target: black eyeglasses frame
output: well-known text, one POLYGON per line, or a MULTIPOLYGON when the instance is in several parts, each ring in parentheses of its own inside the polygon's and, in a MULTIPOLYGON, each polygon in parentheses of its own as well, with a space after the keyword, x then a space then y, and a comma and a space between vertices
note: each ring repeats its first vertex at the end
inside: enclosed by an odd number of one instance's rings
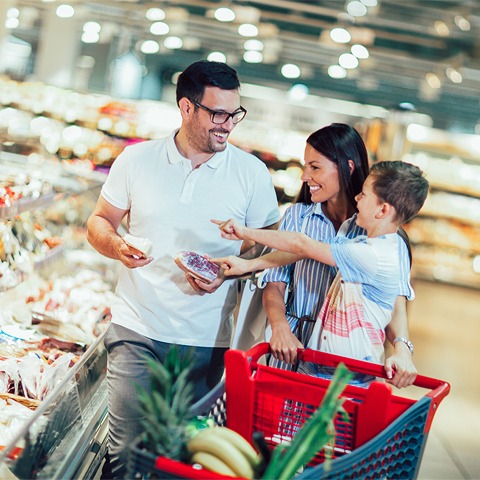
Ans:
POLYGON ((195 106, 200 108, 210 113, 212 123, 219 125, 227 122, 231 117, 234 124, 241 122, 245 117, 248 111, 244 107, 240 106, 237 110, 231 113, 223 111, 213 110, 193 100, 189 99, 195 106), (222 121, 220 122, 214 120, 216 115, 228 116, 222 121), (243 113, 243 116, 239 120, 235 121, 235 116, 243 113))

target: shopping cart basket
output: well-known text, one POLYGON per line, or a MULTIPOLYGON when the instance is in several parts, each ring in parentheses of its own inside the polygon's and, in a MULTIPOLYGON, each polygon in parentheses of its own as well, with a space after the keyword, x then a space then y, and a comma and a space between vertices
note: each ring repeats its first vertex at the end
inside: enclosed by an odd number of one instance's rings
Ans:
MULTIPOLYGON (((430 427, 439 403, 449 392, 450 387, 447 382, 418 375, 414 385, 429 391, 419 400, 394 395, 389 384, 375 380, 367 389, 348 385, 342 394, 347 419, 337 415, 335 422, 336 435, 334 444, 329 450, 330 462, 324 463, 324 455, 322 451, 300 475, 297 479, 392 478, 416 478, 430 427)), ((269 353, 269 344, 262 343, 245 352, 237 350, 229 350, 225 355, 226 373, 225 387, 227 400, 226 415, 226 425, 251 441, 253 432, 260 431, 272 448, 279 443, 288 443, 294 434, 321 403, 330 381, 295 372, 273 368, 262 363, 264 356, 269 353)), ((341 361, 352 371, 371 375, 381 378, 386 376, 382 366, 307 349, 298 351, 300 360, 315 363, 329 367, 336 367, 341 361)), ((206 474, 182 463, 178 470, 163 458, 150 455, 148 465, 143 465, 143 472, 161 478, 213 478, 210 471, 206 474)), ((221 385, 217 390, 196 405, 194 414, 211 412, 219 425, 225 424, 225 417, 222 413, 225 406, 221 385), (209 408, 217 396, 214 408, 209 408)), ((137 473, 142 472, 137 463, 137 473)), ((133 457, 140 456, 138 450, 133 457)))

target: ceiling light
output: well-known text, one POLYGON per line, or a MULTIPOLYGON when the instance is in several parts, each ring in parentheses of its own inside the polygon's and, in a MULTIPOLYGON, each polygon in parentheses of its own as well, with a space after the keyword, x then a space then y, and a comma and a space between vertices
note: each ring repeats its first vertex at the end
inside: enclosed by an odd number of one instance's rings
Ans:
POLYGON ((215 11, 214 16, 218 21, 225 22, 230 22, 234 20, 235 18, 235 12, 229 8, 217 8, 215 11))
POLYGON ((328 69, 328 75, 332 78, 339 79, 344 78, 347 76, 347 72, 344 68, 339 65, 330 65, 328 69))
POLYGON ((263 60, 263 55, 261 52, 253 50, 249 50, 244 52, 243 58, 245 62, 250 63, 261 63, 263 60))
POLYGON ((414 111, 416 110, 416 108, 414 104, 406 101, 404 102, 399 103, 399 107, 401 110, 414 111))
POLYGON ((84 23, 83 30, 85 32, 90 32, 99 33, 101 30, 101 26, 99 23, 91 21, 84 23))
POLYGON ((450 32, 449 28, 445 22, 441 20, 436 20, 434 23, 434 28, 438 35, 443 36, 448 36, 450 32))
POLYGON ((249 37, 253 37, 258 35, 258 29, 255 25, 251 24, 243 24, 238 27, 238 33, 242 36, 249 37))
POLYGON ((140 49, 142 53, 147 54, 154 54, 158 52, 160 48, 159 43, 153 40, 145 40, 141 45, 140 49))
POLYGON ((255 39, 250 39, 246 41, 245 40, 244 46, 245 50, 263 51, 264 45, 262 41, 255 39))
POLYGON ((353 69, 358 67, 359 62, 357 58, 353 55, 349 53, 345 53, 339 56, 339 65, 344 68, 349 69, 353 69))
POLYGON ((308 95, 309 93, 309 89, 307 85, 298 83, 298 84, 291 85, 293 86, 289 89, 288 97, 292 99, 298 101, 304 100, 308 95))
POLYGON ((429 86, 434 89, 438 89, 441 88, 441 81, 439 77, 435 74, 430 72, 426 74, 426 81, 429 86))
POLYGON ((168 24, 167 24, 163 22, 156 22, 152 24, 150 28, 150 32, 154 35, 163 35, 168 34, 169 30, 170 30, 168 24))
POLYGON ((72 5, 64 4, 63 5, 59 5, 56 10, 56 15, 61 18, 70 18, 74 16, 75 11, 72 5))
POLYGON ((358 44, 356 44, 351 46, 351 51, 354 56, 360 59, 365 59, 369 58, 369 54, 368 50, 365 46, 358 44))
POLYGON ((284 64, 281 68, 281 72, 284 77, 287 78, 296 78, 300 77, 301 71, 299 67, 297 65, 293 64, 284 64))
POLYGON ((452 67, 448 67, 446 70, 446 74, 449 79, 454 83, 462 83, 463 79, 462 75, 459 71, 452 67))
POLYGON ((165 19, 166 15, 164 10, 160 8, 151 8, 147 10, 146 14, 146 18, 151 21, 160 21, 165 19))
POLYGON ((96 43, 98 42, 100 37, 98 32, 92 31, 84 31, 81 37, 81 41, 84 43, 91 44, 96 43))
POLYGON ((346 9, 348 13, 349 14, 355 17, 365 16, 367 12, 367 8, 366 7, 362 2, 358 1, 352 1, 347 4, 347 5, 346 9))
POLYGON ((181 38, 176 36, 169 36, 171 37, 167 37, 164 41, 164 46, 169 49, 178 49, 182 48, 183 44, 183 42, 181 38))
POLYGON ((342 28, 335 28, 330 31, 330 36, 332 40, 338 43, 347 43, 351 40, 351 36, 349 32, 346 29, 342 28))
POLYGON ((5 22, 5 28, 8 29, 14 29, 18 27, 19 25, 19 19, 17 18, 7 18, 5 22))
POLYGON ((227 59, 226 55, 224 53, 217 51, 213 52, 212 52, 207 56, 207 60, 217 62, 226 63, 227 59))
POLYGON ((454 21, 457 26, 463 31, 470 31, 471 27, 470 22, 465 18, 461 15, 457 15, 454 17, 454 21))
POLYGON ((7 12, 6 18, 18 18, 20 13, 19 9, 15 8, 9 8, 7 12))

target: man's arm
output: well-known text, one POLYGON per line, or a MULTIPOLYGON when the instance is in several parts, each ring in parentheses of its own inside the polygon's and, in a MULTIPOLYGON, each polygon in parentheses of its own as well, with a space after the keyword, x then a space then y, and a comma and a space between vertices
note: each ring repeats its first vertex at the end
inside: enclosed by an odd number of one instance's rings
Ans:
MULTIPOLYGON (((407 345, 403 342, 397 342, 393 348, 393 352, 389 357, 385 359, 385 369, 387 373, 391 378, 390 383, 399 388, 407 387, 413 383, 417 375, 417 371, 412 360, 412 355, 407 345)), ((403 295, 396 298, 392 319, 385 329, 387 339, 393 344, 394 339, 399 337, 409 339, 408 319, 406 309, 406 299, 403 295)))
POLYGON ((113 259, 120 260, 123 264, 129 268, 135 268, 144 266, 151 262, 153 258, 147 258, 138 250, 126 244, 117 231, 122 220, 128 212, 117 208, 112 205, 100 196, 93 212, 87 222, 87 239, 92 246, 100 253, 105 256, 113 259))

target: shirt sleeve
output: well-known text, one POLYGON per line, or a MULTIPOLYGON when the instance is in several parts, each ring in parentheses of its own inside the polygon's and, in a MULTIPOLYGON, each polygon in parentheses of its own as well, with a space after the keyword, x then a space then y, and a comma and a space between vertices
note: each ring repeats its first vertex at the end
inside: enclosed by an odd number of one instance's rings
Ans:
POLYGON ((409 300, 415 300, 415 293, 410 281, 410 259, 405 241, 401 238, 399 238, 398 245, 400 264, 400 275, 399 296, 405 296, 409 300))
POLYGON ((253 228, 263 228, 274 224, 280 220, 280 213, 278 207, 278 202, 272 180, 272 177, 267 168, 264 164, 260 164, 256 174, 252 181, 252 185, 251 195, 245 221, 246 226, 253 228))
POLYGON ((101 194, 103 198, 115 207, 124 210, 128 210, 130 207, 129 184, 129 176, 128 172, 130 161, 130 150, 128 146, 115 160, 111 166, 106 181, 102 187, 101 194))
POLYGON ((348 282, 363 283, 371 283, 378 271, 378 263, 377 256, 372 246, 362 240, 363 237, 356 237, 355 241, 349 241, 345 238, 339 239, 331 243, 332 254, 344 280, 348 282))
MULTIPOLYGON (((283 282, 289 285, 292 270, 293 268, 293 264, 284 266, 267 269, 263 277, 263 283, 278 282, 283 282)), ((290 206, 285 212, 282 219, 278 230, 295 231, 294 222, 290 206)))

